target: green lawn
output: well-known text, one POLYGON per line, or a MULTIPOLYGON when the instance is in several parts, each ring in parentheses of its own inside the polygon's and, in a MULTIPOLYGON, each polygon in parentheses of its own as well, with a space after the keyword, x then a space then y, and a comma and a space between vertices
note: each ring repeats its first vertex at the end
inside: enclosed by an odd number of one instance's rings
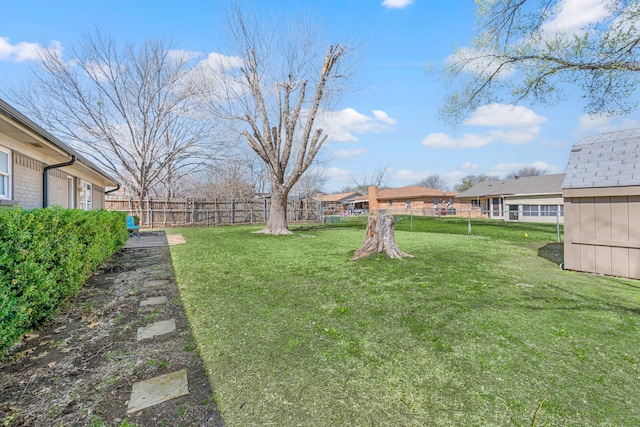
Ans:
POLYGON ((426 426, 451 426, 532 425, 543 426, 640 426, 640 282, 564 271, 547 255, 552 244, 542 241, 517 244, 497 238, 396 230, 399 248, 417 258, 392 260, 380 255, 354 262, 348 260, 365 239, 362 227, 294 227, 295 235, 274 237, 251 233, 260 227, 188 228, 170 231, 184 234, 188 244, 170 247, 185 307, 214 389, 216 399, 227 426, 426 426))

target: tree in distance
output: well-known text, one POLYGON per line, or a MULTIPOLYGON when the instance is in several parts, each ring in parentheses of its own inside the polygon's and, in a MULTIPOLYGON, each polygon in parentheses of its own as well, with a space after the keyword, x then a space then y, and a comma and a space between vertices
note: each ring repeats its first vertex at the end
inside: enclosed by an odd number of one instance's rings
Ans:
POLYGON ((546 174, 546 171, 539 169, 534 166, 525 166, 518 170, 510 173, 504 179, 516 179, 524 177, 530 177, 544 175, 546 174))
POLYGON ((484 174, 478 175, 468 175, 462 178, 461 182, 457 184, 454 188, 456 192, 462 192, 467 190, 471 188, 475 185, 481 182, 489 180, 496 180, 496 177, 488 176, 484 174))
POLYGON ((437 174, 432 174, 416 184, 426 188, 442 190, 446 190, 447 184, 444 178, 437 174))

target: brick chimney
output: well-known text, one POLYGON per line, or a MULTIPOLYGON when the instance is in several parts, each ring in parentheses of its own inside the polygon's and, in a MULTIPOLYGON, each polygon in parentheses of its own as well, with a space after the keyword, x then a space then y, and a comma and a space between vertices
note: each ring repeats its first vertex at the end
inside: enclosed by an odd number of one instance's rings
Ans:
POLYGON ((379 189, 378 186, 369 186, 368 189, 368 194, 369 212, 372 214, 378 213, 377 212, 379 208, 378 197, 378 193, 379 189))

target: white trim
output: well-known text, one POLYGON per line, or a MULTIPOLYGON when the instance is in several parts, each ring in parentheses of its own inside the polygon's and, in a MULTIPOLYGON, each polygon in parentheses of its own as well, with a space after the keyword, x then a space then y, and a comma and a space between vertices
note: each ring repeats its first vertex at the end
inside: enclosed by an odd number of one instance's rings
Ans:
POLYGON ((0 170, 0 175, 6 179, 3 179, 4 185, 0 190, 0 199, 5 200, 10 200, 12 195, 12 151, 0 145, 0 152, 7 155, 7 172, 0 170))

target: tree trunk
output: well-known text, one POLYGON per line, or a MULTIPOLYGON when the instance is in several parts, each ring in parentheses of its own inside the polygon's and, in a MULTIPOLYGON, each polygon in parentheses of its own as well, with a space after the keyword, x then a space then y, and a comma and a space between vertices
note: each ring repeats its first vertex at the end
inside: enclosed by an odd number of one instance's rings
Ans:
POLYGON ((279 235, 292 234, 287 225, 287 199, 288 193, 281 189, 276 190, 272 190, 271 197, 271 203, 269 211, 269 216, 267 222, 266 227, 257 233, 279 235))
POLYGON ((400 259, 406 257, 412 257, 414 256, 403 252, 396 246, 394 234, 395 223, 395 219, 393 215, 385 214, 383 215, 369 216, 367 224, 366 237, 361 248, 356 252, 351 260, 355 261, 361 258, 374 254, 383 252, 393 259, 400 259))

